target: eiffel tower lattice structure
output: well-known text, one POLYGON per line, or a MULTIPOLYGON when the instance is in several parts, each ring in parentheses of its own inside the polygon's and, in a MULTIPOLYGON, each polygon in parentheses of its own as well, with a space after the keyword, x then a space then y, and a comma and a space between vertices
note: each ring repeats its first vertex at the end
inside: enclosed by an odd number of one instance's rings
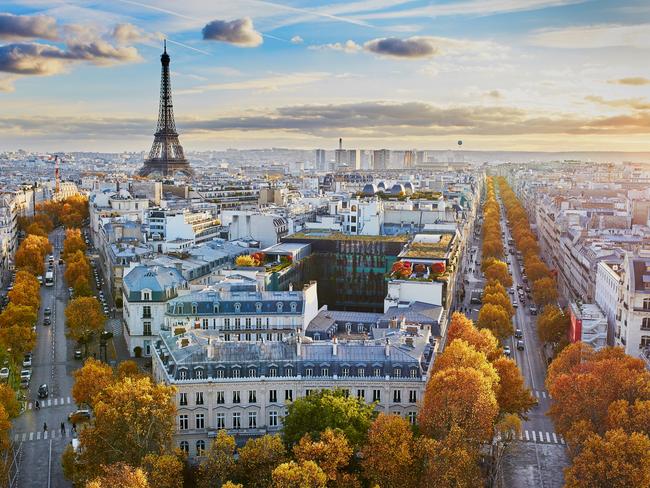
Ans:
POLYGON ((157 126, 154 136, 154 141, 148 156, 139 172, 140 176, 160 175, 162 177, 169 177, 179 173, 189 176, 193 176, 193 171, 184 155, 183 149, 180 143, 174 119, 170 75, 170 57, 167 52, 165 41, 164 51, 161 57, 161 79, 159 113, 157 126))

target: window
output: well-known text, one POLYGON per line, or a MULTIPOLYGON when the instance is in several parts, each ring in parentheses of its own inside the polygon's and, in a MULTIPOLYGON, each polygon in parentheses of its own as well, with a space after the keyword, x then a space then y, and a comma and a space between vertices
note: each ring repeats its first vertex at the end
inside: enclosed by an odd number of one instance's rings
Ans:
POLYGON ((270 411, 269 414, 269 426, 274 427, 278 425, 278 415, 277 411, 270 411))
POLYGON ((250 377, 257 377, 256 370, 254 367, 250 367, 248 371, 249 374, 247 375, 250 377))
POLYGON ((181 441, 179 444, 179 446, 180 450, 187 454, 189 453, 189 443, 186 441, 181 441))
POLYGON ((646 310, 650 310, 650 298, 644 298, 643 303, 643 309, 646 310))
POLYGON ((411 368, 410 371, 410 377, 412 378, 416 378, 417 376, 417 369, 413 368, 411 368))
POLYGON ((379 389, 373 389, 373 402, 381 402, 381 390, 379 389))
POLYGON ((305 376, 308 377, 312 377, 313 375, 313 368, 306 368, 305 371, 305 376))
POLYGON ((393 395, 393 402, 396 403, 400 403, 401 401, 401 390, 394 390, 393 395))
POLYGON ((296 312, 297 306, 298 305, 294 302, 293 301, 290 305, 291 312, 296 312))
POLYGON ((256 428, 257 426, 257 412, 249 412, 248 415, 248 427, 251 428, 256 428))
POLYGON ((350 394, 350 390, 348 389, 342 389, 343 396, 346 398, 348 398, 350 394))
POLYGON ((650 317, 646 317, 642 319, 641 330, 650 330, 650 317))
POLYGON ((234 304, 234 309, 236 313, 239 313, 241 309, 241 304, 237 302, 237 303, 234 304))
POLYGON ((360 399, 365 399, 365 390, 363 389, 358 389, 357 392, 357 398, 360 399))
POLYGON ((235 329, 239 329, 241 326, 241 319, 239 318, 235 318, 235 329))
POLYGON ((189 427, 189 418, 187 414, 182 414, 180 415, 179 416, 179 430, 187 430, 189 427))
POLYGON ((394 368, 393 372, 393 376, 397 378, 401 377, 401 368, 394 368))
POLYGON ((417 401, 417 390, 409 390, 409 403, 416 403, 417 401))
POLYGON ((198 304, 194 303, 192 305, 192 314, 197 314, 197 305, 198 304))
POLYGON ((205 423, 205 417, 203 413, 199 413, 195 415, 195 423, 196 429, 204 429, 205 423))
POLYGON ((223 413, 217 413, 216 416, 216 425, 217 429, 225 429, 225 414, 223 413))
POLYGON ((285 376, 290 377, 294 376, 293 375, 293 368, 289 366, 285 368, 285 376))
POLYGON ((650 347, 650 336, 644 336, 641 336, 641 340, 640 345, 641 348, 650 347))
POLYGON ((143 335, 147 336, 151 336, 152 335, 151 330, 151 322, 149 321, 144 321, 143 324, 143 335))
POLYGON ((232 373, 232 377, 235 378, 240 378, 241 372, 239 368, 233 368, 232 373))
POLYGON ((233 420, 232 428, 235 429, 240 429, 241 427, 241 413, 239 412, 234 412, 232 415, 232 422, 233 420))
POLYGON ((279 313, 283 311, 284 304, 281 302, 277 302, 276 305, 277 312, 279 312, 279 313))
POLYGON ((277 390, 269 390, 269 402, 273 403, 277 402, 277 390))
POLYGON ((229 330, 230 328, 230 320, 229 318, 225 318, 224 321, 224 328, 225 330, 229 330))
POLYGON ((195 371, 195 379, 203 379, 203 369, 201 368, 197 368, 195 371))
POLYGON ((343 369, 342 367, 342 376, 344 377, 348 377, 349 375, 349 369, 348 367, 344 367, 343 369))
POLYGON ((232 403, 240 403, 240 391, 233 391, 232 394, 232 403))
POLYGON ((255 304, 256 312, 261 312, 262 308, 262 303, 260 302, 258 302, 255 304))
POLYGON ((150 301, 151 299, 151 292, 149 291, 143 291, 142 294, 142 300, 145 301, 150 301))
POLYGON ((143 318, 151 318, 151 306, 143 306, 143 318))
POLYGON ((285 401, 292 401, 293 397, 293 390, 285 390, 285 401))
POLYGON ((408 420, 411 425, 415 425, 417 419, 417 415, 416 412, 412 411, 410 412, 408 412, 407 415, 408 420))
POLYGON ((329 369, 326 367, 321 367, 321 376, 325 377, 329 376, 329 369))
POLYGON ((277 375, 277 368, 274 367, 270 367, 268 371, 268 376, 271 377, 276 377, 277 375))
POLYGON ((184 406, 188 405, 187 404, 187 393, 182 392, 182 393, 179 394, 179 405, 184 406))
POLYGON ((377 377, 381 376, 382 375, 382 371, 381 368, 374 368, 374 376, 377 377))
POLYGON ((207 330, 208 329, 209 321, 207 318, 203 318, 202 321, 202 328, 203 330, 207 330))
POLYGON ((225 402, 225 392, 223 391, 217 391, 216 394, 216 403, 219 404, 224 404, 225 402))
POLYGON ((361 367, 360 366, 357 370, 357 376, 360 377, 364 377, 365 375, 365 368, 361 367))
POLYGON ((216 378, 224 378, 224 370, 222 368, 218 368, 216 371, 216 378))
POLYGON ((250 316, 245 319, 245 325, 246 329, 251 329, 252 323, 250 316))
POLYGON ((205 441, 203 440, 197 440, 196 443, 196 452, 197 456, 201 456, 204 454, 205 448, 205 441))
POLYGON ((196 392, 196 402, 195 400, 196 405, 203 405, 204 403, 204 401, 203 392, 196 392))
POLYGON ((307 397, 311 395, 312 390, 310 389, 306 389, 305 392, 305 396, 307 397))
POLYGON ((256 390, 249 390, 248 401, 250 403, 256 403, 256 390))
POLYGON ((258 317, 259 318, 256 318, 255 328, 258 329, 262 329, 262 319, 258 317))

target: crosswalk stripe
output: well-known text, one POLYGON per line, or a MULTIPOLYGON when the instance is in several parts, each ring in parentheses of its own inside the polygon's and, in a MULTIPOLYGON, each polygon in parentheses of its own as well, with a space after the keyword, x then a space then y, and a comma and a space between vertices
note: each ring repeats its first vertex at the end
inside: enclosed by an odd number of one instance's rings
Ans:
POLYGON ((551 441, 550 438, 550 436, 549 432, 546 432, 546 438, 548 443, 552 442, 551 441))
POLYGON ((543 442, 544 441, 544 437, 542 431, 539 431, 539 436, 540 442, 543 442))
POLYGON ((35 434, 37 434, 36 439, 36 440, 40 440, 41 436, 41 432, 40 431, 35 434))
POLYGON ((554 443, 558 443, 558 441, 555 433, 554 432, 552 433, 553 441, 554 443))
POLYGON ((534 431, 532 431, 533 442, 536 442, 536 432, 534 431))
POLYGON ((565 442, 562 436, 560 436, 560 443, 564 445, 565 443, 565 442))
POLYGON ((526 441, 529 441, 530 440, 529 435, 529 433, 526 429, 525 432, 526 441))
POLYGON ((34 436, 34 432, 30 432, 29 435, 29 440, 32 441, 34 436))
POLYGON ((54 402, 54 406, 57 406, 58 402, 58 399, 54 399, 53 402, 54 402))

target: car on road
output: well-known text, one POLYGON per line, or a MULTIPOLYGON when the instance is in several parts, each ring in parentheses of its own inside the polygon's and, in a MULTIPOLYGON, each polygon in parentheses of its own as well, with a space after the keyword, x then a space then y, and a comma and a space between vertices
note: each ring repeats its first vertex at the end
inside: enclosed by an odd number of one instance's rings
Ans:
POLYGON ((0 369, 0 380, 7 380, 9 376, 10 372, 9 368, 5 367, 4 367, 0 369))
POLYGON ((51 324, 51 319, 49 317, 45 317, 43 321, 43 325, 46 326, 52 325, 51 324))
POLYGON ((74 359, 79 360, 83 359, 82 358, 82 353, 81 349, 75 349, 74 352, 74 359))
POLYGON ((530 314, 533 315, 537 315, 537 308, 533 306, 531 306, 529 310, 530 310, 530 314))
POLYGON ((44 309, 44 316, 46 317, 51 315, 51 309, 48 307, 44 309))
POLYGON ((516 328, 515 332, 515 336, 517 339, 521 339, 523 337, 523 333, 521 329, 517 328, 516 328))
POLYGON ((518 350, 524 350, 524 341, 522 340, 518 340, 516 346, 518 350))
POLYGON ((513 288, 512 287, 508 289, 508 293, 511 295, 515 295, 513 294, 515 293, 513 288))
POLYGON ((504 346, 503 352, 505 356, 509 356, 511 355, 511 351, 510 347, 506 345, 507 346, 504 346))
POLYGON ((38 391, 38 397, 42 399, 48 397, 49 393, 48 385, 47 384, 43 384, 39 386, 38 391))
POLYGON ((68 414, 68 421, 72 421, 77 422, 83 420, 89 420, 91 416, 90 410, 86 409, 77 409, 77 410, 68 414))
POLYGON ((512 303, 513 308, 516 308, 514 309, 518 308, 519 305, 518 302, 514 301, 512 303))
POLYGON ((32 366, 32 354, 30 353, 24 355, 23 364, 22 362, 23 367, 27 368, 32 366))
POLYGON ((42 286, 43 282, 43 277, 42 275, 38 275, 37 278, 38 281, 42 286))

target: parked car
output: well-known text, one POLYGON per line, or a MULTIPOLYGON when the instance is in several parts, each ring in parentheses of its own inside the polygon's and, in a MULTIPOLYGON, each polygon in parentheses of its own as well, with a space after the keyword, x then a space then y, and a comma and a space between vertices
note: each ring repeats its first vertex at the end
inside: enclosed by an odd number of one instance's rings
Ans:
POLYGON ((25 378, 27 379, 31 379, 32 372, 28 369, 25 369, 21 370, 21 380, 25 378))
POLYGON ((87 409, 77 409, 77 410, 68 414, 68 420, 77 422, 81 420, 89 420, 91 416, 90 411, 87 409))
POLYGON ((9 376, 10 372, 9 368, 5 367, 4 367, 0 369, 0 380, 7 380, 9 376))
POLYGON ((43 384, 39 386, 38 391, 38 397, 42 399, 47 398, 49 394, 48 384, 43 384))
POLYGON ((506 356, 510 356, 511 354, 511 350, 509 346, 505 346, 503 350, 504 355, 506 356))
POLYGON ((23 367, 27 368, 32 366, 32 357, 31 353, 30 354, 26 354, 24 355, 23 364, 22 362, 23 367))
POLYGON ((74 359, 79 360, 83 359, 82 358, 82 353, 81 349, 75 349, 74 352, 74 359))
POLYGON ((43 282, 43 277, 42 275, 38 275, 37 278, 38 281, 42 286, 43 282))
POLYGON ((518 350, 524 350, 524 341, 522 340, 518 340, 516 346, 518 350))

